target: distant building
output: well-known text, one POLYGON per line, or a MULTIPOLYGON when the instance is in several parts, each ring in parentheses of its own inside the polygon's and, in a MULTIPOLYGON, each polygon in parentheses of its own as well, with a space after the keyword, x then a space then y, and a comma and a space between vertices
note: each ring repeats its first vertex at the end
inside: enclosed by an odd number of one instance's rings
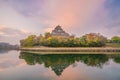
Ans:
POLYGON ((62 26, 57 25, 59 26, 56 26, 54 30, 52 30, 51 35, 54 36, 58 36, 69 37, 70 35, 64 31, 61 27, 62 26))

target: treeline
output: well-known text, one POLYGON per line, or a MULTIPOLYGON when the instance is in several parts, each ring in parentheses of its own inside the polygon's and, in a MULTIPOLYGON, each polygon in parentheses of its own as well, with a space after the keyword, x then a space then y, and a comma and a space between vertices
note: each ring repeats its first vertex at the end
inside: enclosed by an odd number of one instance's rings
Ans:
POLYGON ((0 42, 0 51, 2 49, 3 51, 3 49, 7 50, 12 49, 19 49, 19 45, 12 45, 8 43, 2 42, 0 42))
POLYGON ((120 37, 119 36, 115 36, 110 39, 112 40, 108 40, 108 42, 113 43, 120 43, 120 37))
POLYGON ((72 35, 73 36, 65 37, 57 36, 53 36, 48 32, 43 35, 40 34, 39 36, 33 35, 28 36, 26 39, 20 40, 20 43, 21 47, 27 47, 40 46, 55 47, 100 47, 105 46, 106 41, 107 43, 107 38, 102 35, 98 33, 94 33, 86 34, 81 37, 78 38, 72 35))

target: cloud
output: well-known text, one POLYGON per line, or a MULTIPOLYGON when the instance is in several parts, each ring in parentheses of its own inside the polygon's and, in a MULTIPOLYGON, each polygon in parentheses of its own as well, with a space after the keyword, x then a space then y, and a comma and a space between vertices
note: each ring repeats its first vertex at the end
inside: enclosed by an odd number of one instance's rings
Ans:
MULTIPOLYGON (((120 22, 120 17, 119 12, 120 14, 120 9, 119 7, 120 1, 114 0, 26 0, 1 0, 0 5, 0 19, 1 25, 9 26, 11 28, 19 29, 23 31, 23 32, 27 32, 27 31, 39 34, 42 33, 44 33, 46 31, 50 31, 57 25, 61 25, 65 30, 66 31, 72 34, 76 34, 77 36, 81 36, 86 33, 95 32, 100 33, 108 37, 112 37, 111 36, 120 34, 117 30, 120 30, 119 24, 120 22)), ((0 33, 2 35, 5 33, 1 32, 0 33)))
POLYGON ((40 23, 42 23, 42 25, 47 26, 44 30, 46 31, 50 31, 57 25, 61 25, 64 29, 70 33, 77 34, 75 35, 80 36, 86 33, 94 32, 103 34, 105 36, 109 37, 109 38, 113 36, 114 35, 119 35, 120 33, 118 30, 120 30, 120 17, 119 13, 120 13, 119 7, 120 2, 115 0, 89 0, 55 0, 57 1, 51 0, 47 0, 44 4, 42 8, 42 9, 39 10, 40 15, 34 16, 34 19, 40 23), (115 5, 116 3, 117 5, 117 6, 115 5))
POLYGON ((20 42, 18 41, 26 37, 32 33, 27 32, 29 31, 19 30, 15 29, 6 27, 0 26, 0 42, 8 42, 13 44, 17 44, 20 42))
MULTIPOLYGON (((34 0, 36 1, 29 0, 31 1, 18 0, 12 1, 14 0, 7 0, 9 1, 5 1, 6 5, 11 6, 12 9, 8 8, 7 12, 9 9, 9 13, 15 14, 11 16, 18 18, 16 19, 11 21, 15 23, 10 23, 10 25, 14 24, 13 26, 19 26, 23 28, 23 27, 33 32, 35 32, 35 31, 39 33, 39 32, 44 33, 42 32, 47 30, 49 31, 54 27, 57 25, 60 25, 64 27, 64 29, 68 31, 69 32, 73 31, 73 33, 75 33, 79 34, 79 32, 83 32, 82 30, 86 29, 87 28, 89 29, 88 25, 94 24, 92 22, 96 21, 96 20, 100 21, 100 20, 102 21, 107 14, 107 11, 104 10, 102 6, 103 6, 106 0, 100 0, 98 1, 94 0, 88 1, 90 0, 43 0, 34 0), (32 24, 30 25, 25 25, 27 24, 32 24), (30 27, 31 29, 27 28, 30 27), (31 19, 32 21, 32 22, 30 21, 31 19), (17 22, 18 25, 16 25, 17 22), (25 22, 22 22, 23 21, 25 22)), ((6 20, 5 18, 4 22, 6 20)), ((4 5, 5 7, 5 4, 4 5)))
MULTIPOLYGON (((21 29, 28 30, 30 32, 37 33, 35 32, 41 31, 42 33, 42 28, 40 26, 33 18, 31 19, 30 17, 23 15, 22 11, 21 13, 20 10, 16 10, 19 9, 15 7, 17 6, 11 6, 13 5, 11 4, 10 3, 11 0, 6 0, 0 3, 0 25, 10 26, 8 27, 16 29, 21 29)), ((16 3, 16 5, 20 4, 18 3, 16 3)), ((15 2, 17 1, 19 0, 15 0, 15 2)), ((24 10, 24 7, 20 7, 23 8, 24 10)), ((23 12, 25 13, 27 12, 23 12)))
MULTIPOLYGON (((41 12, 40 16, 45 16, 45 19, 42 20, 43 23, 48 25, 52 27, 59 24, 60 25, 62 25, 65 29, 70 31, 71 32, 70 30, 78 30, 79 27, 79 30, 83 28, 85 28, 86 24, 88 25, 88 24, 90 25, 91 20, 94 20, 94 16, 95 14, 97 19, 99 15, 100 16, 99 18, 106 16, 107 12, 100 6, 104 6, 103 5, 106 0, 102 0, 98 1, 94 0, 59 0, 53 1, 55 0, 49 0, 51 1, 48 0, 44 5, 44 6, 41 12)), ((37 17, 38 21, 42 22, 40 17, 37 17)))

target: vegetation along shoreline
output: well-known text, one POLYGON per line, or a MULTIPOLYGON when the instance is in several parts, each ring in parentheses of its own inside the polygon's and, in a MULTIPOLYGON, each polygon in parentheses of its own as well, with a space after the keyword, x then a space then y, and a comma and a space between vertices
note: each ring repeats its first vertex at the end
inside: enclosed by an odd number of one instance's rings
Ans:
POLYGON ((51 34, 50 32, 46 32, 43 36, 41 33, 39 36, 33 35, 28 36, 26 39, 20 40, 20 50, 25 51, 29 51, 46 52, 50 52, 48 53, 57 52, 65 52, 69 53, 70 51, 70 53, 75 52, 77 53, 82 52, 120 52, 120 38, 119 36, 115 36, 110 39, 106 39, 108 38, 104 36, 99 33, 92 33, 86 34, 80 37, 76 37, 73 35, 71 35, 63 30, 61 27, 62 26, 57 25, 59 26, 56 26, 54 30, 52 30, 51 34))

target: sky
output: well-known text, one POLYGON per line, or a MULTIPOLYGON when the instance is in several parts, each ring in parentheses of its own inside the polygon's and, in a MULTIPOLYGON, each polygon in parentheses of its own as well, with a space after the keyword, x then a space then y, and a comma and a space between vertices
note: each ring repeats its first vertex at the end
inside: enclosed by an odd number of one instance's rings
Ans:
POLYGON ((8 42, 14 44, 19 44, 19 40, 26 38, 29 35, 33 34, 40 35, 38 34, 43 34, 46 32, 50 32, 58 25, 62 26, 63 29, 70 34, 73 34, 77 36, 81 36, 88 33, 100 33, 105 36, 109 38, 110 38, 113 36, 120 36, 120 0, 0 0, 0 42, 8 42))

